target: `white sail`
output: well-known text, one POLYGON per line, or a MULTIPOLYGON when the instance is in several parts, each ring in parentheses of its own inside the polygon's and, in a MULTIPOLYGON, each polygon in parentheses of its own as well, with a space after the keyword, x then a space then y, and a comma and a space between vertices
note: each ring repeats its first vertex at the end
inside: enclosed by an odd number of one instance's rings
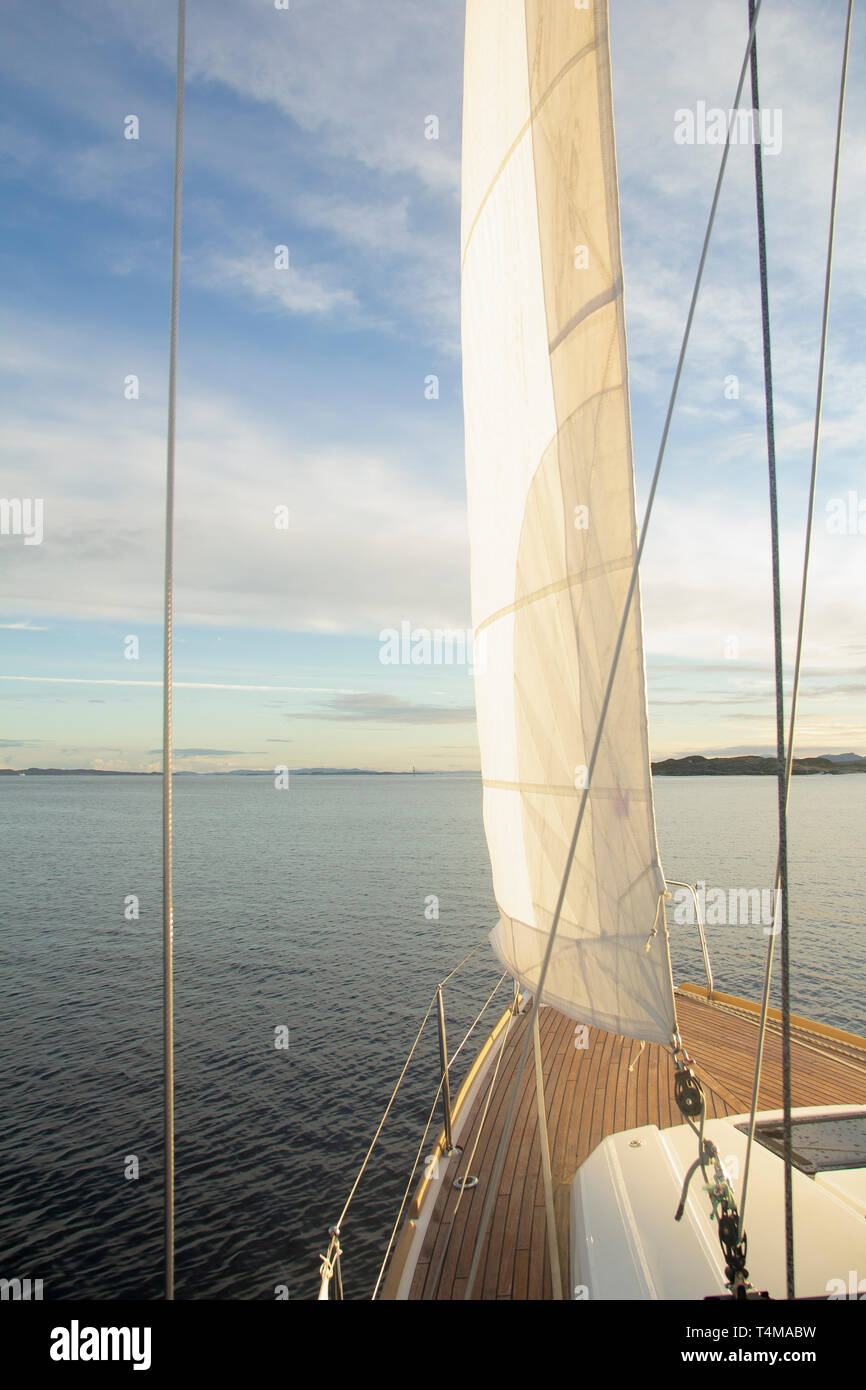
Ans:
MULTIPOLYGON (((486 828, 500 921, 490 940, 503 963, 532 992, 537 984, 633 566, 636 532, 606 0, 580 8, 570 0, 467 0, 462 181, 462 339, 476 686, 486 828)), ((676 1021, 651 791, 640 602, 636 594, 543 997, 573 1018, 633 1037, 668 1043, 676 1021)))

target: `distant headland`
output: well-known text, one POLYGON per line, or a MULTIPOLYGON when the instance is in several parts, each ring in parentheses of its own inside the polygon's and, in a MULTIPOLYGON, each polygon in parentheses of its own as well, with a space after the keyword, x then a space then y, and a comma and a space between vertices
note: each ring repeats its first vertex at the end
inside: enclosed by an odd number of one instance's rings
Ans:
MULTIPOLYGON (((691 776, 776 776, 778 771, 778 758, 753 755, 708 758, 697 754, 677 759, 671 758, 651 764, 653 775, 674 777, 691 776)), ((866 757, 852 753, 826 755, 815 757, 793 758, 792 775, 840 774, 866 772, 866 757)))

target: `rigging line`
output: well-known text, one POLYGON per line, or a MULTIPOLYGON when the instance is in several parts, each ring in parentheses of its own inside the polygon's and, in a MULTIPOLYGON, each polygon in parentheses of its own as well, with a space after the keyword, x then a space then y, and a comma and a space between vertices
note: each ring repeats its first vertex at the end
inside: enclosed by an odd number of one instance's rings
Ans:
MULTIPOLYGON (((786 753, 779 532, 771 337, 767 259, 757 48, 755 40, 751 55, 751 81, 752 105, 759 123, 757 132, 753 132, 760 285, 770 519, 777 748, 777 790, 778 832, 777 879, 780 900, 774 918, 774 934, 780 924, 781 946, 781 1036, 786 1280, 787 1299, 795 1299, 793 1212, 793 1175, 790 1002, 789 918, 788 885, 786 753)), ((753 20, 755 0, 748 0, 749 21, 753 20)))
POLYGON ((378 1139, 422 1034, 433 1007, 435 1000, 435 994, 426 1011, 416 1036, 389 1100, 343 1208, 334 1229, 338 1233, 378 1139))
MULTIPOLYGON (((730 129, 723 151, 668 405, 658 452, 605 691, 587 771, 586 779, 569 848, 536 990, 532 1002, 529 1021, 520 1056, 510 1104, 497 1150, 490 1182, 485 1197, 464 1298, 470 1301, 504 1161, 506 1148, 517 1105, 519 1090, 531 1043, 531 1030, 539 1005, 559 924, 568 880, 587 803, 594 768, 597 760, 619 659, 623 643, 665 452, 722 186, 731 146, 730 129)), ((756 0, 755 13, 741 67, 733 107, 739 106, 762 0, 756 0)))
MULTIPOLYGON (((375 1300, 384 1275, 391 1249, 395 1238, 423 1148, 445 1081, 444 1073, 440 1079, 428 1118, 398 1213, 378 1275, 371 1298, 375 1300)), ((448 1072, 477 1025, 507 976, 506 971, 500 978, 496 986, 487 999, 456 1050, 448 1062, 448 1072)))
MULTIPOLYGON (((516 991, 515 996, 509 1013, 509 1017, 504 1030, 502 1042, 486 1097, 478 1130, 466 1166, 466 1173, 470 1171, 483 1131, 484 1125, 489 1107, 495 1088, 496 1079, 505 1051, 509 1033, 516 1014, 520 996, 516 991)), ((461 1186, 452 1219, 452 1226, 461 1205, 466 1188, 461 1186)), ((438 1274, 435 1283, 438 1283, 438 1274)))
MULTIPOLYGON (((341 1226, 376 1144, 422 1034, 425 1026, 436 1001, 435 992, 428 1006, 410 1050, 392 1093, 343 1208, 334 1230, 339 1231, 341 1226)), ((486 937, 477 944, 440 983, 438 990, 459 972, 468 961, 479 951, 486 941, 486 937)))
POLYGON ((177 355, 180 256, 186 0, 178 0, 175 145, 172 243, 166 479, 164 597, 163 749, 163 1029, 164 1075, 164 1292, 166 1300, 174 1300, 174 1038, 173 1015, 173 931, 172 762, 173 742, 172 703, 173 575, 177 355))
POLYGON ((463 968, 466 963, 485 945, 488 939, 486 935, 452 970, 439 984, 440 989, 463 968))
MULTIPOLYGON (((429 1130, 436 1111, 436 1107, 439 1103, 439 1099, 442 1093, 442 1087, 445 1086, 445 1073, 443 1073, 439 1082, 432 1104, 430 1113, 427 1117, 427 1125, 424 1126, 424 1132, 416 1154, 416 1160, 411 1167, 411 1171, 406 1186, 406 1190, 403 1194, 403 1200, 400 1204, 398 1216, 393 1224, 391 1235, 391 1240, 388 1241, 388 1247, 385 1252, 385 1256, 379 1269, 378 1278, 372 1294, 370 1296, 373 1301, 378 1293, 379 1287, 385 1274, 385 1265, 388 1264, 388 1258, 391 1253, 391 1248, 400 1224, 400 1218, 402 1218, 403 1210, 406 1206, 406 1198, 409 1197, 410 1190, 418 1164, 424 1145, 429 1130)), ((507 976, 507 972, 499 977, 499 982, 481 1007, 480 1011, 474 1021, 468 1028, 467 1032, 456 1051, 450 1058, 448 1064, 449 1073, 460 1051, 477 1028, 494 995, 498 993, 500 987, 507 976)))
MULTIPOLYGON (((806 600, 816 489, 818 453, 828 326, 839 171, 853 8, 853 0, 848 0, 837 115, 835 148, 826 260, 819 360, 812 448, 810 483, 804 546, 803 572, 793 676, 785 777, 785 803, 787 807, 793 761, 794 731, 802 661, 806 600)), ((769 992, 775 937, 774 932, 768 940, 760 1030, 756 1059, 741 1204, 741 1235, 747 1196, 750 1160, 754 1136, 763 1053, 763 1046, 768 1014, 769 992)), ((779 866, 777 862, 776 889, 779 885, 779 866)))
MULTIPOLYGON (((444 1085, 445 1077, 443 1073, 438 1086, 434 1098, 410 1174, 399 1209, 379 1271, 378 1276, 371 1297, 371 1301, 375 1301, 382 1281, 395 1237, 399 1228, 404 1208, 409 1195, 417 1168, 438 1103, 444 1085)), ((438 1158, 434 1158, 434 1163, 438 1162, 438 1158)))
MULTIPOLYGON (((503 1033, 503 1037, 488 1089, 472 1149, 464 1167, 464 1177, 470 1174, 476 1152, 483 1133, 488 1111, 494 1092, 501 1062, 504 1056, 509 1033, 516 1014, 516 1010, 520 995, 515 991, 515 998, 503 1033)), ((442 1272, 455 1228, 456 1219, 467 1187, 461 1185, 455 1207, 450 1219, 448 1233, 441 1252, 435 1274, 430 1286, 431 1290, 430 1299, 436 1298, 442 1272)))
POLYGON ((497 983, 458 1046, 448 1061, 449 1071, 480 1021, 484 1013, 508 976, 507 970, 500 977, 497 983))

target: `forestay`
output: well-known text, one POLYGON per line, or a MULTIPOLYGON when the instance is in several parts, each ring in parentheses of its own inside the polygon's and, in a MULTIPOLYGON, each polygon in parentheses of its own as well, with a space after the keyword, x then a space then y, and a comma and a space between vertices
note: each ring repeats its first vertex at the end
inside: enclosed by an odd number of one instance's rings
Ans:
MULTIPOLYGON (((606 2, 579 9, 569 0, 467 0, 462 193, 462 336, 477 707, 484 790, 484 815, 500 921, 491 938, 496 954, 528 990, 537 986, 635 556, 635 510, 606 2)), ((545 986, 543 999, 576 1019, 630 1036, 668 1043, 676 1021, 652 801, 639 593, 631 610, 610 706, 545 986)))

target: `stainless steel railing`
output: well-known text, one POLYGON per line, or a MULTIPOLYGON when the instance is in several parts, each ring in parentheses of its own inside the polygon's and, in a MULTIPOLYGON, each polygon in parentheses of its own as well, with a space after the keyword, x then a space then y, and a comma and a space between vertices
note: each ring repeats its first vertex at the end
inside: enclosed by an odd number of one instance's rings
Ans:
MULTIPOLYGON (((449 1076, 451 1068, 506 978, 503 974, 452 1055, 448 1056, 443 988, 481 948, 482 941, 440 982, 428 1006, 406 1060, 337 1222, 329 1231, 330 1239, 326 1253, 319 1256, 321 1264, 318 1301, 343 1300, 341 1257, 343 1253, 341 1242, 342 1226, 361 1179, 367 1167, 434 1007, 437 1013, 439 1053, 438 1083, 419 1155, 434 1117, 441 1093, 443 1104, 444 1153, 451 1153, 453 1149, 452 1132, 452 1108, 449 1076)), ((417 1157, 410 1178, 410 1187, 418 1165, 417 1157)))
POLYGON ((691 892, 694 900, 696 917, 708 988, 708 997, 712 997, 714 985, 701 909, 695 885, 674 880, 666 879, 666 884, 670 886, 681 887, 691 892))

